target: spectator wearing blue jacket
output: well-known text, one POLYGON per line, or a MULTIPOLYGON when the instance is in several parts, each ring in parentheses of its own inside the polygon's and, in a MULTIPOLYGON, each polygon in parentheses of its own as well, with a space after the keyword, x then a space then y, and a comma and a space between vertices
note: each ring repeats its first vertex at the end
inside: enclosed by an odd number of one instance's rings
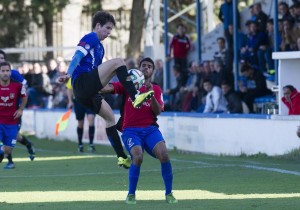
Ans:
MULTIPOLYGON (((221 22, 223 22, 224 30, 224 35, 227 41, 228 45, 228 49, 231 50, 233 49, 233 38, 231 34, 229 32, 229 28, 230 24, 232 26, 234 21, 233 18, 233 7, 232 0, 225 0, 225 2, 221 5, 218 16, 221 22)), ((239 13, 237 9, 238 19, 238 23, 237 27, 239 28, 239 13)))

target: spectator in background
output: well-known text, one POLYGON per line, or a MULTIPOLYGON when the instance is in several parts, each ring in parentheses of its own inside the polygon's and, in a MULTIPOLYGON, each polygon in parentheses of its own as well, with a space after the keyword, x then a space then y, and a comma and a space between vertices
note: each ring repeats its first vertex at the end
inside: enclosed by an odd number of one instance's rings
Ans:
POLYGON ((188 61, 187 57, 190 50, 191 46, 189 38, 185 35, 186 29, 186 27, 182 24, 178 24, 177 27, 177 33, 172 39, 170 43, 168 60, 169 59, 173 51, 174 62, 179 68, 180 73, 182 78, 182 83, 185 84, 187 80, 188 74, 187 68, 188 66, 188 61))
POLYGON ((126 60, 126 65, 128 70, 133 69, 137 69, 136 64, 133 58, 130 58, 126 60))
POLYGON ((282 51, 291 51, 296 50, 296 41, 299 36, 300 38, 300 29, 296 27, 293 27, 293 23, 292 21, 288 19, 284 19, 283 22, 283 30, 281 35, 282 39, 281 48, 282 51))
POLYGON ((42 71, 41 65, 38 63, 34 63, 34 73, 32 76, 32 85, 28 90, 28 108, 40 108, 45 107, 46 104, 45 103, 44 97, 47 97, 52 94, 52 90, 48 84, 44 79, 47 75, 45 75, 42 71))
POLYGON ((244 85, 241 81, 239 84, 239 89, 242 100, 246 103, 249 109, 249 112, 252 113, 254 112, 253 107, 253 103, 255 98, 261 97, 263 96, 270 95, 271 91, 267 88, 266 81, 265 77, 262 72, 256 69, 252 66, 246 63, 241 67, 241 72, 243 76, 244 76, 246 80, 244 85))
POLYGON ((216 60, 215 62, 214 60, 214 71, 212 72, 212 76, 211 78, 212 84, 217 86, 221 87, 221 85, 223 81, 227 81, 227 83, 229 83, 232 87, 234 84, 234 77, 233 72, 228 70, 225 68, 220 60, 216 60))
MULTIPOLYGON (((229 26, 232 25, 233 25, 233 9, 232 0, 225 0, 225 2, 221 5, 218 16, 220 20, 223 24, 224 30, 224 35, 227 41, 228 45, 228 48, 231 52, 233 49, 233 37, 230 35, 229 30, 229 26)), ((237 9, 238 18, 238 22, 237 26, 239 29, 239 13, 237 9)))
POLYGON ((235 92, 232 87, 228 82, 224 81, 223 80, 221 87, 224 95, 227 101, 227 111, 230 113, 243 113, 243 110, 242 101, 239 96, 238 93, 235 92))
MULTIPOLYGON (((267 36, 268 36, 267 40, 267 44, 260 47, 258 51, 258 61, 260 69, 264 72, 266 72, 268 68, 268 72, 270 74, 274 73, 274 65, 275 67, 274 61, 272 58, 272 53, 274 50, 274 34, 273 19, 269 19, 267 22, 267 36), (266 65, 267 62, 267 67, 266 65)), ((280 44, 281 42, 281 38, 279 35, 277 43, 280 44)))
POLYGON ((208 79, 203 81, 203 88, 205 89, 207 93, 205 103, 205 107, 203 113, 222 113, 227 112, 227 102, 223 93, 222 92, 221 88, 217 86, 213 86, 210 80, 208 79))
POLYGON ((233 57, 231 52, 227 49, 226 48, 225 43, 225 39, 223 37, 219 37, 218 39, 217 37, 218 51, 215 52, 214 56, 214 60, 219 60, 221 61, 223 66, 229 70, 232 70, 233 66, 232 67, 233 61, 233 57))
POLYGON ((266 31, 266 27, 268 18, 268 15, 267 14, 263 12, 261 5, 261 3, 257 3, 255 4, 254 5, 254 9, 253 7, 254 13, 255 17, 256 15, 256 20, 255 20, 258 24, 258 30, 262 32, 265 32, 266 31))
POLYGON ((283 95, 284 95, 281 100, 287 106, 288 110, 288 114, 291 115, 300 115, 300 94, 294 86, 290 85, 287 85, 283 87, 283 95))
POLYGON ((157 59, 155 62, 155 68, 154 72, 152 76, 152 80, 154 84, 155 83, 160 86, 161 89, 163 89, 163 83, 164 65, 162 59, 157 59))
POLYGON ((53 79, 52 81, 53 77, 57 74, 57 63, 55 59, 51 59, 49 62, 48 67, 48 75, 51 81, 51 83, 53 83, 53 79))
POLYGON ((179 68, 181 68, 177 65, 174 65, 173 68, 173 73, 176 80, 176 87, 172 89, 167 89, 165 92, 165 94, 170 96, 169 104, 166 105, 171 107, 169 108, 174 111, 181 111, 181 104, 180 91, 181 87, 183 87, 184 86, 182 80, 182 76, 181 76, 179 68))
POLYGON ((258 65, 258 59, 257 54, 259 49, 263 46, 267 45, 267 36, 265 33, 258 30, 258 23, 256 22, 251 22, 250 25, 250 31, 249 38, 247 46, 242 49, 241 52, 241 58, 242 60, 250 62, 253 65, 258 65))
POLYGON ((289 11, 289 7, 287 3, 285 2, 280 2, 278 5, 278 11, 281 16, 281 19, 286 20, 286 19, 289 20, 293 21, 294 18, 293 17, 290 13, 289 11))

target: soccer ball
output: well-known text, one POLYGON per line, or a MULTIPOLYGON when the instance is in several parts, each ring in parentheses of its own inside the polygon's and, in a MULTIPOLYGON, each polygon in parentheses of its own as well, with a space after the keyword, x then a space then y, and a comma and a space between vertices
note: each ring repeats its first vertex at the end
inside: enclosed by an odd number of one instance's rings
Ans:
POLYGON ((134 69, 130 69, 129 71, 128 69, 128 74, 129 74, 133 83, 134 84, 136 89, 139 90, 141 88, 145 81, 145 78, 143 74, 140 70, 134 69))

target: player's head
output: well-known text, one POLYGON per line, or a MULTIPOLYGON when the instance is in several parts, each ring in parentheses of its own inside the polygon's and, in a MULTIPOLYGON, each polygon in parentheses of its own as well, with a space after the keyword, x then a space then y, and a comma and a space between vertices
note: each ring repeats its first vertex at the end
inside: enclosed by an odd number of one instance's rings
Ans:
POLYGON ((92 22, 92 27, 94 31, 95 32, 96 32, 99 39, 102 40, 103 40, 109 36, 112 30, 116 24, 114 17, 109 13, 104 11, 99 11, 94 14, 92 22))
POLYGON ((0 50, 0 63, 5 61, 6 57, 6 53, 2 50, 0 50))
POLYGON ((142 71, 145 77, 145 81, 146 80, 150 78, 151 79, 153 72, 155 68, 154 62, 151 58, 147 57, 145 58, 144 58, 140 61, 139 66, 139 70, 142 71))
POLYGON ((0 65, 0 81, 5 82, 9 81, 10 80, 11 72, 11 67, 10 63, 6 62, 1 62, 0 65))

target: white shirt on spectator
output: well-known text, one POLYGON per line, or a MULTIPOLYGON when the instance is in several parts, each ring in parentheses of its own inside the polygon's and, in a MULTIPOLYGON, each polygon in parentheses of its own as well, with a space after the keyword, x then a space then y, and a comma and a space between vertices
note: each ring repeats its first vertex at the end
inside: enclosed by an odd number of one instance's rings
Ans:
POLYGON ((205 107, 203 113, 218 113, 227 112, 227 102, 225 97, 220 87, 216 86, 213 86, 212 90, 206 95, 206 102, 205 107))

